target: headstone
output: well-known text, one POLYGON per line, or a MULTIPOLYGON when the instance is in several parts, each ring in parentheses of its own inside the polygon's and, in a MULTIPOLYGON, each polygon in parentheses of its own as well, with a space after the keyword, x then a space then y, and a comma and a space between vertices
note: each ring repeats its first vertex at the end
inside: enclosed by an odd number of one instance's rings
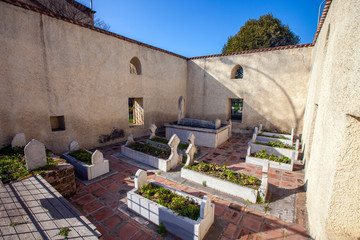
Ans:
POLYGON ((255 134, 257 135, 259 132, 258 133, 258 128, 256 127, 255 126, 254 133, 255 134))
POLYGON ((71 153, 78 150, 79 148, 79 143, 74 140, 72 140, 68 145, 68 152, 71 153))
POLYGON ((11 143, 11 146, 12 148, 17 147, 24 147, 26 144, 25 134, 23 133, 17 133, 14 137, 11 143))
POLYGON ((130 134, 128 137, 127 141, 125 145, 126 146, 130 145, 136 142, 134 141, 133 137, 133 134, 130 134))
POLYGON ((158 127, 154 124, 151 124, 148 130, 149 130, 150 134, 149 140, 150 139, 151 139, 157 136, 156 135, 155 133, 157 128, 158 127))
POLYGON ((96 150, 95 151, 92 155, 91 161, 93 166, 94 165, 99 164, 104 162, 103 155, 100 151, 96 150))
POLYGON ((260 195, 265 201, 266 197, 268 190, 268 180, 269 164, 269 160, 264 160, 263 162, 262 177, 261 186, 260 184, 259 193, 260 195))
POLYGON ((211 214, 211 200, 206 196, 204 196, 201 202, 200 209, 200 218, 204 219, 208 214, 211 214))
POLYGON ((181 119, 184 118, 185 114, 185 100, 182 95, 181 97, 180 95, 178 102, 178 117, 177 124, 180 124, 181 119))
POLYGON ((220 119, 216 119, 215 122, 215 129, 219 129, 221 126, 221 120, 220 119))
POLYGON ((173 135, 170 139, 168 143, 168 145, 169 145, 171 149, 171 153, 169 158, 174 159, 172 158, 178 159, 179 157, 178 152, 177 154, 177 149, 180 142, 180 141, 179 137, 175 134, 173 134, 173 135))
POLYGON ((298 138, 296 141, 295 148, 295 150, 298 151, 299 149, 299 143, 300 145, 299 140, 298 138))
POLYGON ((189 132, 187 139, 189 143, 193 145, 194 147, 195 145, 195 135, 191 132, 189 132))
POLYGON ((138 169, 135 175, 135 187, 136 189, 140 189, 142 186, 146 184, 147 180, 147 175, 146 171, 139 169, 138 169))
POLYGON ((185 166, 189 166, 190 164, 190 166, 194 164, 194 156, 196 152, 196 147, 194 145, 190 144, 187 149, 185 153, 186 153, 187 159, 185 165, 185 166))
POLYGON ((252 138, 252 142, 255 143, 256 143, 256 141, 257 135, 255 134, 253 134, 252 138))
POLYGON ((262 131, 262 124, 259 124, 259 127, 258 132, 261 133, 262 131))
POLYGON ((294 132, 294 128, 292 128, 291 131, 291 143, 293 143, 294 132))
POLYGON ((251 154, 251 144, 249 141, 247 151, 247 156, 250 156, 251 154))
POLYGON ((46 150, 44 144, 34 139, 32 139, 25 147, 24 151, 25 155, 26 162, 27 168, 28 171, 32 171, 34 169, 42 167, 46 165, 47 164, 46 155, 46 150))

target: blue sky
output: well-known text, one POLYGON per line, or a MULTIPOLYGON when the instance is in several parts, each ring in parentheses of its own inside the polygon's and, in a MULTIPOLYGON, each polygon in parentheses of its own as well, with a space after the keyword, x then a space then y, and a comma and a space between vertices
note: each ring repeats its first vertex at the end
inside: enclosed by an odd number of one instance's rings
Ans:
MULTIPOLYGON (((289 25, 290 29, 301 38, 301 43, 311 43, 317 27, 318 9, 322 0, 259 0, 255 1, 247 0, 145 0, 93 0, 93 5, 96 15, 111 26, 110 31, 184 56, 190 57, 221 53, 222 48, 230 35, 235 35, 248 19, 257 19, 263 14, 271 13, 285 24, 289 25)), ((85 5, 89 6, 90 0, 79 0, 85 5)))

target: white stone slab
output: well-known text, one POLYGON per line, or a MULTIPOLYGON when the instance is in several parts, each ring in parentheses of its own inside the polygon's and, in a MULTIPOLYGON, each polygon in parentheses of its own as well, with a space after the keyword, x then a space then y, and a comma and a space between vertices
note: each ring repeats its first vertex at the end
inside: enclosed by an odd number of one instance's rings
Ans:
POLYGON ((32 139, 25 147, 24 151, 26 160, 27 170, 29 171, 45 166, 47 163, 46 156, 46 152, 45 145, 42 143, 34 139, 32 139))
POLYGON ((166 228, 166 230, 183 239, 188 240, 202 240, 214 222, 215 208, 214 204, 211 203, 211 200, 206 197, 202 200, 186 193, 170 188, 164 185, 160 185, 180 195, 186 196, 200 204, 200 217, 196 220, 181 216, 169 209, 137 194, 137 189, 133 189, 127 193, 127 207, 150 221, 158 225, 162 222, 166 228))
POLYGON ((257 200, 258 190, 253 189, 246 187, 227 181, 211 176, 198 172, 183 168, 181 170, 181 177, 197 183, 202 184, 205 182, 207 186, 214 189, 234 196, 242 198, 249 201, 255 204, 257 200))
POLYGON ((62 159, 63 157, 68 162, 74 166, 75 174, 78 177, 87 180, 91 180, 95 178, 103 175, 109 172, 110 171, 109 166, 109 161, 103 158, 103 154, 99 151, 97 150, 93 153, 89 151, 88 152, 93 155, 92 156, 92 165, 88 165, 78 160, 71 156, 69 152, 66 153, 62 155, 62 159), (101 156, 103 160, 101 162, 101 156), (96 153, 95 155, 94 157, 94 153, 96 153))
POLYGON ((174 133, 178 136, 182 142, 186 142, 189 133, 193 133, 196 137, 195 144, 199 146, 203 146, 212 148, 216 148, 228 140, 231 135, 231 125, 227 125, 219 128, 220 129, 213 129, 199 128, 179 125, 168 123, 163 124, 166 128, 166 138, 169 139, 174 133))

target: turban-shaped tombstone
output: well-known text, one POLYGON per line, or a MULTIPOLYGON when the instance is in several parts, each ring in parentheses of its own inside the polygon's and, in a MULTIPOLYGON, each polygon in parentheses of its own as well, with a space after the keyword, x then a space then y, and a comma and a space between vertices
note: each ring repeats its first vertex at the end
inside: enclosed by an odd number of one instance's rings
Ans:
POLYGON ((148 130, 149 130, 150 134, 149 140, 150 139, 151 139, 157 136, 156 135, 155 133, 157 128, 158 127, 154 124, 151 124, 148 130))

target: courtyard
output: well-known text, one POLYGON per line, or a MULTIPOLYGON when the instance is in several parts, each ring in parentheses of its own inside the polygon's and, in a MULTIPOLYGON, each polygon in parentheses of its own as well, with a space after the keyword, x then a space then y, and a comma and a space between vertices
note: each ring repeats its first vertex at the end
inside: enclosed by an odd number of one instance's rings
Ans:
MULTIPOLYGON (((270 206, 280 209, 285 206, 276 206, 276 202, 286 197, 292 196, 295 200, 293 208, 288 210, 295 214, 293 221, 285 221, 270 214, 275 208, 266 213, 263 208, 254 204, 242 203, 238 201, 232 202, 227 195, 223 198, 218 197, 220 193, 209 194, 206 188, 202 191, 196 188, 168 180, 165 175, 171 175, 171 172, 158 174, 148 171, 148 178, 198 197, 208 195, 215 205, 215 222, 204 239, 309 239, 306 230, 306 217, 304 183, 304 173, 301 165, 296 165, 296 170, 292 172, 270 169, 269 180, 271 192, 270 206)), ((101 233, 104 239, 158 239, 162 237, 156 232, 155 225, 126 210, 126 193, 134 187, 134 175, 139 168, 127 162, 125 157, 113 157, 120 153, 123 142, 98 148, 110 162, 110 168, 118 172, 111 176, 86 185, 77 180, 77 193, 67 200, 88 218, 97 228, 101 233)), ((201 147, 202 152, 208 153, 199 160, 221 165, 225 164, 231 169, 255 176, 261 176, 261 167, 245 163, 247 144, 251 137, 235 134, 225 143, 216 149, 201 147)), ((173 235, 167 233, 164 239, 178 239, 173 235)))

